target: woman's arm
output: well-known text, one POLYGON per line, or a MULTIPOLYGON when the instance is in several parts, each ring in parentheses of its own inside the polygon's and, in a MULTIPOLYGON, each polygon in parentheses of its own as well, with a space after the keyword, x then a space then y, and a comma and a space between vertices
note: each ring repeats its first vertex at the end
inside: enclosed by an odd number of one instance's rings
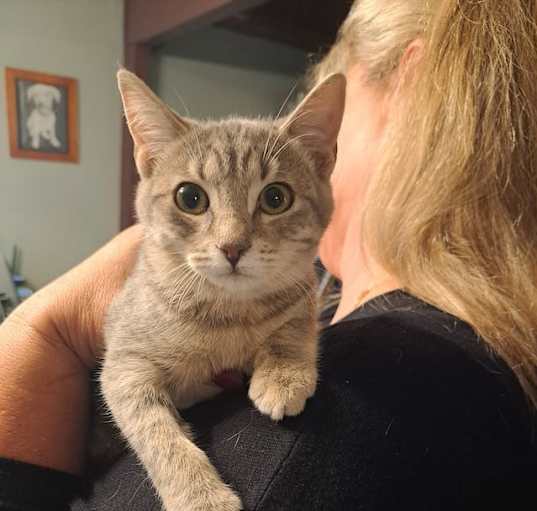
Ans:
POLYGON ((93 367, 102 347, 102 326, 106 310, 115 293, 119 290, 134 263, 142 233, 141 228, 137 226, 122 233, 84 262, 37 293, 16 309, 0 327, 0 456, 76 474, 80 472, 83 466, 89 403, 88 371, 93 367))
POLYGON ((82 467, 83 454, 88 408, 88 384, 87 369, 78 357, 46 324, 47 318, 33 318, 29 320, 17 314, 3 324, 0 330, 0 372, 1 376, 0 393, 0 456, 78 474, 82 467))

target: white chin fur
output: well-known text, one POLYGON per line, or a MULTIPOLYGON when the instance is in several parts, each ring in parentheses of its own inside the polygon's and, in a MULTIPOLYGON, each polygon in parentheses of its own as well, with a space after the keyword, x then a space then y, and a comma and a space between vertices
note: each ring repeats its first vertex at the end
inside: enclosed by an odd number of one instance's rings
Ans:
POLYGON ((207 279, 214 285, 222 290, 226 293, 238 298, 246 297, 250 297, 253 295, 260 295, 267 291, 263 284, 263 280, 259 277, 255 277, 242 274, 238 273, 231 273, 216 275, 206 275, 207 279))
POLYGON ((292 264, 277 270, 275 268, 263 269, 262 265, 251 264, 238 265, 237 272, 232 272, 230 267, 227 263, 201 267, 191 263, 191 268, 219 290, 230 297, 240 299, 250 299, 275 292, 300 280, 307 274, 311 265, 306 264, 302 265, 292 264))

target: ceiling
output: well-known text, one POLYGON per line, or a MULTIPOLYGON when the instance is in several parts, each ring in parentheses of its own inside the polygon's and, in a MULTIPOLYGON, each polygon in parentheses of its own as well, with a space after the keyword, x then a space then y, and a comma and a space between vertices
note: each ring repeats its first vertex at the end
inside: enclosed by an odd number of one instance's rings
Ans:
POLYGON ((334 41, 339 27, 349 11, 353 0, 269 0, 263 5, 238 13, 227 19, 218 23, 217 25, 252 36, 265 38, 299 48, 311 54, 316 54, 328 48, 334 41))

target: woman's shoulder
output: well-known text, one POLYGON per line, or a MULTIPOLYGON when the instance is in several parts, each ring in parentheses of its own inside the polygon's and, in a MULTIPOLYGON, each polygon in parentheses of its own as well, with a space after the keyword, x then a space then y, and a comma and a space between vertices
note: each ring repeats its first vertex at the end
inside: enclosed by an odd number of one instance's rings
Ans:
MULTIPOLYGON (((296 506, 332 492, 331 501, 338 503, 340 509, 393 509, 397 506, 415 509, 481 509, 486 503, 493 508, 503 499, 515 499, 534 487, 536 463, 529 407, 516 381, 505 365, 491 355, 468 325, 411 297, 398 300, 392 295, 324 330, 322 342, 323 350, 319 389, 304 412, 301 432, 284 472, 298 479, 308 478, 310 482, 300 495, 293 493, 296 506)), ((285 481, 282 476, 279 493, 275 484, 267 503, 267 509, 274 509, 283 502, 285 481)))
POLYGON ((385 367, 387 363, 392 369, 399 368, 399 373, 412 375, 422 371, 433 372, 444 370, 451 372, 455 365, 466 370, 457 374, 458 378, 481 376, 486 376, 487 380, 497 381, 520 394, 521 390, 512 372, 502 359, 494 355, 487 345, 467 323, 408 294, 398 290, 373 299, 338 322, 323 329, 321 341, 323 352, 328 360, 345 358, 345 354, 350 351, 363 357, 349 357, 354 362, 365 365, 361 368, 367 370, 378 363, 385 367))
POLYGON ((341 321, 323 330, 319 385, 316 393, 301 416, 286 421, 272 433, 276 439, 282 431, 296 433, 271 478, 270 483, 256 510, 329 510, 358 509, 381 511, 399 508, 419 510, 462 510, 520 508, 516 505, 533 492, 536 484, 537 458, 533 441, 530 409, 516 380, 504 363, 492 355, 467 324, 404 293, 398 292, 380 297, 341 321))
POLYGON ((468 324, 405 293, 398 291, 375 299, 340 322, 324 329, 322 339, 323 360, 322 369, 324 378, 336 384, 344 374, 344 383, 360 390, 360 396, 369 391, 379 405, 390 404, 405 413, 419 413, 420 409, 442 408, 444 415, 449 410, 460 415, 462 411, 478 420, 491 413, 502 418, 500 423, 527 430, 530 426, 531 414, 528 402, 512 371, 500 358, 496 357, 468 324))

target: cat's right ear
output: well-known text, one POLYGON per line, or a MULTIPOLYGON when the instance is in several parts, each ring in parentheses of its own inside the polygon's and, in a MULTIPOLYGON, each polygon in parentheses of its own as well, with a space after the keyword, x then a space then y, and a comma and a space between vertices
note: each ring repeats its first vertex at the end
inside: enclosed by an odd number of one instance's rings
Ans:
POLYGON ((337 139, 344 113, 346 89, 346 80, 344 74, 332 74, 326 78, 313 89, 302 101, 288 117, 280 129, 287 131, 295 139, 300 139, 301 143, 319 156, 317 168, 319 173, 322 177, 328 177, 334 166, 337 150, 337 139))
POLYGON ((167 145, 182 136, 191 129, 190 124, 175 113, 157 97, 145 83, 135 75, 125 69, 120 69, 117 74, 117 80, 128 127, 134 142, 134 156, 139 173, 142 178, 147 178, 152 174, 155 163, 167 145))

